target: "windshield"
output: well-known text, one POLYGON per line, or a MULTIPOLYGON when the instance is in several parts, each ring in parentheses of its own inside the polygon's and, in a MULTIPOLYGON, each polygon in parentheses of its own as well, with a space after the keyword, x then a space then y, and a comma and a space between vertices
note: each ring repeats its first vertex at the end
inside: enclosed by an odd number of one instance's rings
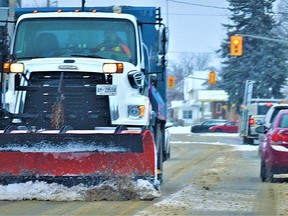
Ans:
POLYGON ((266 115, 267 113, 270 108, 270 106, 262 105, 258 105, 258 115, 266 115))
POLYGON ((16 59, 26 59, 48 57, 70 57, 72 56, 79 57, 104 58, 130 62, 136 65, 136 43, 135 30, 133 24, 129 20, 119 19, 103 19, 79 18, 75 19, 71 18, 36 18, 31 19, 26 19, 19 23, 16 34, 15 43, 13 54, 16 59))

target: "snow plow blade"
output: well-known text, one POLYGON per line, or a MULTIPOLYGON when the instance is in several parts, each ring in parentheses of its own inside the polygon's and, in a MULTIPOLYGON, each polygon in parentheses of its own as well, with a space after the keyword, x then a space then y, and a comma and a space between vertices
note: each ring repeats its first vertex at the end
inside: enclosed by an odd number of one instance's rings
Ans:
POLYGON ((48 131, 36 133, 31 133, 15 131, 8 133, 0 132, 0 184, 8 184, 39 180, 49 183, 59 183, 69 187, 74 185, 81 184, 88 186, 96 185, 108 180, 119 177, 128 177, 132 179, 148 179, 151 183, 156 184, 156 152, 152 133, 148 130, 137 130, 133 131, 127 130, 120 133, 89 131, 86 134, 81 131, 68 131, 64 134, 53 131, 48 131))

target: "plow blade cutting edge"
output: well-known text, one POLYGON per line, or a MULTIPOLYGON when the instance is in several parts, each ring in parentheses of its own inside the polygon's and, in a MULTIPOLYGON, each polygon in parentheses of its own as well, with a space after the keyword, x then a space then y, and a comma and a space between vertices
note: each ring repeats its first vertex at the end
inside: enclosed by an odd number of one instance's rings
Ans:
POLYGON ((156 169, 156 150, 152 133, 148 130, 142 131, 134 132, 125 131, 119 134, 111 133, 77 133, 72 131, 62 134, 53 132, 37 133, 28 133, 12 132, 8 134, 4 133, 0 134, 0 184, 6 184, 33 181, 45 181, 49 183, 60 183, 66 186, 72 186, 80 183, 89 186, 97 185, 107 180, 120 177, 128 177, 132 179, 145 179, 156 185, 157 180, 156 169))

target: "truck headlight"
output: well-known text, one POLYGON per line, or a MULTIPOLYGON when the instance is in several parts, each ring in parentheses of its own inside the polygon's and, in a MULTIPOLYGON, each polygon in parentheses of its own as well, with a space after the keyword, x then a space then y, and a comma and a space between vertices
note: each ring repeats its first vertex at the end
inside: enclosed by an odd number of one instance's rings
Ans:
POLYGON ((102 67, 103 73, 109 73, 107 74, 116 73, 123 73, 123 69, 124 69, 123 63, 104 63, 102 67))
POLYGON ((145 110, 145 106, 143 105, 129 105, 128 108, 128 116, 129 118, 138 119, 144 116, 145 110))
POLYGON ((5 62, 3 66, 4 72, 9 73, 24 73, 24 65, 23 63, 15 62, 16 63, 5 62))
POLYGON ((136 88, 140 88, 143 87, 144 83, 144 78, 145 78, 143 73, 138 71, 132 71, 128 72, 128 78, 129 82, 132 87, 138 89, 136 88))

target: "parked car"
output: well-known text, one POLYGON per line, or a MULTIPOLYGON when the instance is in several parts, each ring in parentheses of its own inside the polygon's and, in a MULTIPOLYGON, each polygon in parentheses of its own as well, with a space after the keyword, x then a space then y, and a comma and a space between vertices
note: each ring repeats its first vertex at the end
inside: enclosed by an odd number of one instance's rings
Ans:
POLYGON ((204 121, 202 123, 195 125, 191 127, 191 132, 194 133, 198 133, 209 132, 209 128, 216 125, 222 125, 226 123, 227 121, 228 120, 220 119, 212 119, 204 121))
POLYGON ((260 126, 256 129, 258 133, 264 134, 264 138, 259 146, 259 150, 261 161, 260 176, 263 182, 273 182, 273 178, 274 174, 288 174, 288 110, 281 110, 277 115, 271 125, 269 131, 264 125, 260 126))
POLYGON ((237 133, 238 131, 238 121, 230 121, 232 122, 228 122, 222 125, 216 125, 209 128, 209 132, 218 132, 233 133, 237 133))

